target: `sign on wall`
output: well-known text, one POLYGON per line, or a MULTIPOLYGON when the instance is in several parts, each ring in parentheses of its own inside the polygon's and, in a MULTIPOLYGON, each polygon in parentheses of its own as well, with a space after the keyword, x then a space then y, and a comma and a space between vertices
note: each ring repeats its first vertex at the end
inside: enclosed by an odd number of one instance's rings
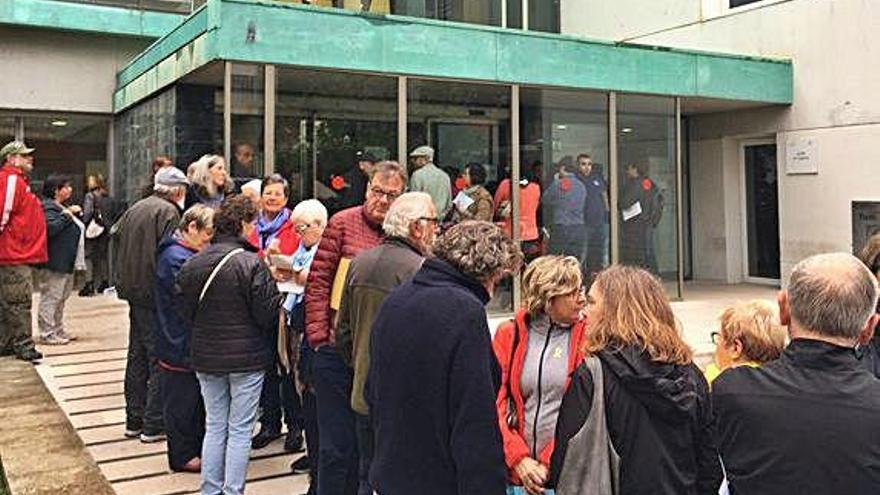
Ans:
POLYGON ((870 237, 876 234, 880 234, 880 201, 852 201, 852 227, 853 235, 852 242, 854 254, 858 255, 870 237))
POLYGON ((818 153, 816 139, 813 137, 791 137, 786 141, 785 154, 786 174, 790 175, 801 174, 818 174, 818 153))

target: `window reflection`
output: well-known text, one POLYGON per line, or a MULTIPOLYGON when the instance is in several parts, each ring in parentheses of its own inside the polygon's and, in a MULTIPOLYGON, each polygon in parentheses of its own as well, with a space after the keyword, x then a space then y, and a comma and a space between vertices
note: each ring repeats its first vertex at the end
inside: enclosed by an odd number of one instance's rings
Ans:
POLYGON ((262 152, 264 136, 264 70, 262 65, 233 64, 232 71, 231 141, 229 163, 232 176, 238 186, 254 178, 261 178, 264 174, 264 157, 262 152))

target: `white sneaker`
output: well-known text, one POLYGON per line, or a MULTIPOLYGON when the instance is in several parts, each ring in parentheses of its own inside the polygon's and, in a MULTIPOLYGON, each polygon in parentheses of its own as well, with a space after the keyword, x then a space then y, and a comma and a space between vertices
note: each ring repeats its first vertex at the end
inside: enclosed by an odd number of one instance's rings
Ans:
POLYGON ((54 335, 46 337, 40 337, 38 341, 44 345, 67 345, 70 341, 68 338, 60 336, 54 335))

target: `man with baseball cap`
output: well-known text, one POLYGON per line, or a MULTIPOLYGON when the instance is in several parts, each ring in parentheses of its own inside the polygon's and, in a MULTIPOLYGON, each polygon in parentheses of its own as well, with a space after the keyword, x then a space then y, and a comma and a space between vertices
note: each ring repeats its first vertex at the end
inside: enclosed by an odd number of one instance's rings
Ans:
POLYGON ((31 265, 48 262, 46 223, 40 201, 30 190, 28 177, 33 167, 33 148, 28 148, 22 141, 12 141, 0 149, 0 228, 0 355, 14 354, 20 359, 33 362, 43 357, 35 348, 31 335, 32 318, 31 311, 33 289, 32 284, 31 265))
POLYGON ((140 437, 142 442, 155 442, 164 439, 163 412, 158 380, 158 363, 155 353, 155 334, 156 322, 154 292, 156 250, 161 239, 171 233, 178 224, 189 182, 183 172, 174 166, 159 168, 154 177, 153 195, 138 201, 128 209, 110 230, 115 243, 117 283, 116 287, 118 296, 129 303, 129 340, 124 387, 126 403, 126 422, 125 437, 140 437))
POLYGON ((451 207, 452 193, 451 182, 447 174, 433 163, 434 155, 434 149, 426 145, 415 148, 410 154, 414 170, 411 174, 409 184, 409 190, 416 192, 426 192, 431 196, 440 219, 445 218, 451 207))

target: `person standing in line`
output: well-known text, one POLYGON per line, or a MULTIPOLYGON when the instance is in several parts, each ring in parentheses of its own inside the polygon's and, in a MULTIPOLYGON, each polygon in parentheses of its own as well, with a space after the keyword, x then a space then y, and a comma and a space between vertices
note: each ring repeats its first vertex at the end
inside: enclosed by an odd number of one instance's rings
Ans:
POLYGON ((167 155, 159 155, 152 161, 151 168, 151 173, 149 176, 149 181, 142 187, 140 195, 140 199, 143 199, 153 195, 154 191, 154 186, 153 179, 158 171, 161 169, 175 166, 174 165, 172 159, 167 155))
POLYGON ((247 238, 255 227, 258 214, 256 205, 248 198, 238 195, 226 200, 216 212, 213 219, 215 233, 210 246, 183 264, 178 277, 182 318, 191 330, 191 351, 192 367, 196 372, 206 410, 206 431, 201 456, 202 490, 203 495, 227 494, 240 495, 244 494, 251 444, 251 437, 257 418, 257 410, 266 369, 274 363, 275 345, 272 336, 277 328, 281 297, 269 270, 247 238))
MULTIPOLYGON (((535 177, 535 173, 532 168, 528 168, 523 171, 522 177, 518 183, 519 191, 519 221, 521 245, 525 261, 529 262, 541 255, 540 236, 538 226, 538 211, 541 199, 541 188, 535 177)), ((511 182, 510 178, 505 178, 499 185, 495 193, 494 200, 495 215, 499 220, 503 230, 508 237, 512 237, 512 193, 511 182)))
MULTIPOLYGON (((269 264, 270 271, 277 282, 289 282, 295 273, 272 266, 271 256, 276 255, 292 256, 300 245, 300 238, 291 219, 293 214, 287 206, 290 192, 288 182, 279 174, 273 174, 263 179, 261 187, 260 211, 255 229, 248 240, 258 249, 262 259, 269 264)), ((298 452, 302 450, 303 440, 303 430, 301 404, 294 388, 293 377, 283 365, 280 370, 277 359, 266 373, 260 401, 261 410, 259 431, 252 440, 252 448, 261 449, 282 436, 282 416, 287 429, 284 445, 285 452, 298 452)))
POLYGON ((334 213, 341 210, 362 204, 364 200, 369 179, 375 166, 378 161, 370 152, 362 150, 356 153, 356 165, 340 176, 333 176, 330 181, 331 189, 339 195, 332 201, 331 210, 334 213))
POLYGON ((495 402, 502 375, 492 347, 485 307, 501 278, 518 271, 522 256, 518 246, 496 226, 486 222, 466 221, 452 227, 439 236, 433 247, 434 258, 427 259, 412 280, 393 290, 385 299, 373 323, 370 346, 370 363, 365 390, 365 396, 375 434, 375 448, 370 474, 371 485, 379 495, 502 495, 506 493, 507 473, 495 402))
POLYGON ((189 166, 188 175, 191 185, 187 194, 186 203, 187 208, 197 203, 205 204, 216 209, 222 204, 227 195, 233 191, 235 185, 230 177, 223 157, 209 154, 203 156, 189 166))
POLYGON ((485 187, 486 175, 485 169, 481 163, 469 163, 465 168, 462 174, 464 188, 460 194, 464 194, 470 200, 469 204, 458 203, 453 205, 453 223, 457 223, 465 220, 478 220, 490 222, 493 220, 493 197, 485 187))
POLYGON ((810 256, 793 267, 787 288, 778 295, 781 322, 788 327, 790 342, 780 358, 757 368, 742 366, 727 370, 713 382, 712 399, 718 418, 717 430, 721 454, 731 493, 738 495, 767 494, 781 495, 858 494, 880 493, 880 382, 858 359, 857 345, 870 339, 878 321, 878 280, 858 259, 847 253, 831 253, 810 256))
POLYGON ((550 210, 551 217, 549 253, 574 256, 578 258, 582 257, 586 239, 586 231, 584 223, 584 207, 586 196, 586 190, 583 184, 576 177, 573 171, 572 160, 569 155, 560 160, 557 166, 558 170, 551 183, 544 192, 542 198, 543 205, 550 210))
POLYGON ((47 239, 45 217, 38 198, 29 189, 29 176, 33 169, 33 148, 28 148, 22 141, 11 141, 0 149, 0 227, 0 356, 13 355, 22 360, 32 362, 39 361, 43 356, 35 347, 32 337, 32 265, 48 262, 47 239))
POLYGON ((304 335, 305 323, 305 295, 310 269, 312 263, 328 220, 328 213, 326 208, 318 199, 309 199, 297 203, 292 212, 291 219, 300 238, 300 243, 292 258, 293 275, 292 280, 297 284, 302 286, 302 290, 287 293, 283 306, 288 316, 288 324, 292 337, 289 341, 291 364, 296 372, 296 381, 300 395, 302 407, 302 417, 306 440, 306 455, 292 462, 290 468, 294 474, 309 474, 309 495, 314 495, 317 489, 317 467, 319 444, 315 395, 310 375, 312 351, 304 335))
POLYGON ((359 456, 359 486, 358 495, 372 495, 373 491, 369 483, 369 469, 372 458, 373 434, 367 406, 362 392, 369 367, 369 347, 371 326, 378 310, 387 295, 392 289, 409 280, 421 266, 434 241, 438 223, 436 211, 430 196, 425 193, 411 192, 404 194, 395 200, 384 219, 383 227, 386 237, 380 246, 361 253, 355 257, 350 266, 338 316, 336 331, 336 343, 344 362, 353 370, 354 376, 351 397, 351 406, 356 414, 357 437, 359 456))
POLYGON ((176 288, 176 279, 184 263, 206 247, 213 236, 213 209, 204 205, 195 205, 184 213, 178 227, 171 236, 163 238, 157 250, 155 293, 157 323, 155 340, 159 371, 158 375, 162 397, 164 423, 167 436, 167 456, 171 471, 198 472, 201 468, 201 453, 204 434, 205 412, 198 381, 191 365, 190 352, 191 330, 179 315, 176 288))
POLYGON ((45 180, 43 188, 44 198, 42 202, 46 223, 49 259, 45 265, 41 265, 38 274, 40 298, 38 317, 39 342, 48 345, 64 345, 77 338, 65 332, 63 322, 64 308, 73 286, 75 269, 78 261, 81 265, 78 269, 84 269, 84 257, 83 248, 80 242, 83 234, 80 221, 75 218, 82 211, 78 205, 65 206, 73 192, 70 177, 52 174, 45 180))
POLYGON ((613 493, 623 495, 716 495, 723 478, 715 441, 714 421, 707 383, 702 373, 692 361, 692 351, 682 339, 671 307, 659 280, 644 269, 615 264, 598 274, 588 293, 586 315, 588 323, 583 350, 586 356, 573 375, 559 410, 548 486, 565 495, 585 495, 597 493, 613 493))
POLYGON ((89 175, 87 182, 87 192, 83 200, 82 223, 86 226, 85 237, 85 250, 86 262, 89 267, 87 271, 89 278, 84 286, 79 292, 79 297, 88 297, 99 294, 109 287, 108 262, 108 253, 109 233, 108 224, 110 209, 108 203, 112 202, 108 194, 104 180, 101 175, 89 175), (94 233, 97 228, 98 233, 94 233))
POLYGON ((620 209, 622 217, 620 254, 622 263, 642 267, 656 274, 660 271, 657 263, 654 242, 654 231, 660 221, 663 211, 663 198, 656 183, 646 175, 643 165, 631 164, 625 167, 625 177, 620 199, 620 209))
POLYGON ((154 179, 154 194, 135 203, 120 218, 111 229, 112 240, 115 244, 117 281, 116 288, 119 297, 129 303, 129 338, 125 377, 126 419, 125 436, 132 438, 139 437, 142 442, 156 442, 164 439, 161 396, 158 381, 158 362, 155 355, 156 309, 154 296, 156 252, 161 240, 172 233, 178 225, 189 182, 183 172, 173 166, 159 169, 154 179))
POLYGON ((577 156, 578 168, 576 174, 579 180, 584 184, 586 192, 584 207, 584 220, 586 231, 585 255, 583 254, 585 279, 589 280, 602 269, 605 261, 608 244, 609 214, 608 185, 598 165, 595 166, 589 154, 581 154, 577 156))
POLYGON ((562 398, 569 384, 569 377, 582 360, 585 326, 582 313, 586 302, 580 265, 575 257, 569 256, 548 255, 537 258, 528 265, 523 276, 523 307, 517 311, 515 318, 500 325, 493 339, 493 347, 502 371, 502 381, 496 403, 499 425, 504 441, 504 450, 511 484, 522 486, 530 493, 541 493, 547 481, 551 455, 554 449, 553 436, 562 398))
POLYGON ((331 218, 314 259, 308 279, 309 290, 306 294, 306 335, 312 351, 310 377, 316 396, 320 444, 318 462, 318 495, 349 495, 357 492, 357 442, 354 413, 350 405, 353 378, 352 371, 342 360, 336 347, 334 330, 337 307, 331 306, 332 292, 342 292, 334 281, 345 278, 343 273, 356 255, 381 243, 383 234, 381 227, 390 205, 405 191, 406 176, 402 167, 395 162, 386 161, 377 164, 368 188, 364 205, 343 210, 331 218))
POLYGON ((413 167, 409 183, 409 190, 415 192, 426 192, 431 196, 441 220, 445 219, 452 206, 451 197, 452 186, 448 175, 434 164, 434 149, 429 146, 419 146, 410 153, 413 167))

